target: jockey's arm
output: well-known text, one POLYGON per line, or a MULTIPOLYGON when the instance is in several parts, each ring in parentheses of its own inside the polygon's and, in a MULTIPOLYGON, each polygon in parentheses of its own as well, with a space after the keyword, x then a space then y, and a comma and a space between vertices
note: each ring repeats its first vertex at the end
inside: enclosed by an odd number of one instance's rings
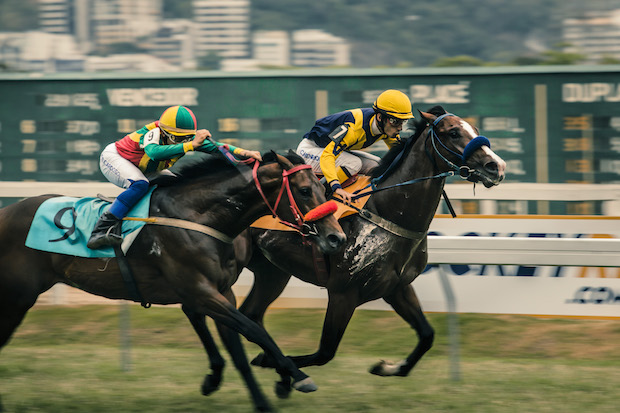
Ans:
POLYGON ((340 153, 336 154, 334 152, 334 142, 330 142, 322 152, 320 160, 320 166, 326 180, 332 189, 333 193, 337 195, 348 205, 351 201, 351 194, 342 188, 341 183, 348 179, 341 168, 337 168, 335 162, 340 153))
POLYGON ((262 161, 262 158, 259 151, 252 151, 236 147, 232 145, 228 144, 224 144, 216 141, 212 141, 206 140, 202 145, 195 149, 197 151, 209 153, 213 153, 218 151, 218 147, 226 145, 230 151, 235 155, 238 155, 243 157, 252 158, 262 161))
POLYGON ((159 145, 154 143, 146 145, 144 149, 147 156, 154 161, 162 161, 175 158, 184 154, 189 151, 194 149, 190 141, 185 143, 174 144, 168 145, 159 145))

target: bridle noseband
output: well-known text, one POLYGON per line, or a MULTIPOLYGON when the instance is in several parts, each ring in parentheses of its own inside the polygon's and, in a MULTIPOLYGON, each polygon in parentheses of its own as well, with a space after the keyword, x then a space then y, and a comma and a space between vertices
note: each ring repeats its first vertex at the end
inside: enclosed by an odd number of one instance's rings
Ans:
POLYGON ((431 125, 427 137, 431 139, 431 143, 436 154, 454 171, 463 179, 476 182, 479 174, 476 170, 469 168, 466 163, 468 158, 478 149, 483 146, 491 147, 489 140, 483 136, 478 136, 471 140, 465 147, 462 154, 457 153, 446 146, 439 138, 436 132, 435 128, 441 120, 448 116, 457 116, 448 112, 435 119, 431 125), (437 148, 436 141, 446 150, 457 157, 460 161, 460 165, 458 166, 446 158, 437 148))

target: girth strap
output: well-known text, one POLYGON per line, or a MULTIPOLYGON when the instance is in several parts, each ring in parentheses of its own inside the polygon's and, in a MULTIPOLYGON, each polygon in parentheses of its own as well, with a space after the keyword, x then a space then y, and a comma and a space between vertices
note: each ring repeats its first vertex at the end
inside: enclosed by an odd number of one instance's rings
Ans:
POLYGON ((122 251, 120 246, 115 246, 114 250, 124 284, 132 299, 141 303, 142 307, 147 308, 151 308, 151 303, 146 302, 143 298, 139 290, 134 278, 131 268, 127 259, 122 251))

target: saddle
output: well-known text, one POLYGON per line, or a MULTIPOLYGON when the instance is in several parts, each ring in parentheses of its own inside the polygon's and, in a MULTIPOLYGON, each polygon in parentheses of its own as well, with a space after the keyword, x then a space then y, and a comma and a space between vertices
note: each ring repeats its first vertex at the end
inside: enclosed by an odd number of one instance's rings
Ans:
MULTIPOLYGON (((116 257, 112 246, 95 250, 88 249, 86 243, 100 215, 109 207, 110 199, 90 197, 80 198, 60 196, 45 200, 37 210, 34 217, 25 243, 27 247, 43 251, 89 258, 116 257)), ((135 221, 123 221, 123 239, 122 252, 127 251, 145 224, 145 222, 135 221)), ((153 188, 130 212, 133 217, 147 218, 153 188)))

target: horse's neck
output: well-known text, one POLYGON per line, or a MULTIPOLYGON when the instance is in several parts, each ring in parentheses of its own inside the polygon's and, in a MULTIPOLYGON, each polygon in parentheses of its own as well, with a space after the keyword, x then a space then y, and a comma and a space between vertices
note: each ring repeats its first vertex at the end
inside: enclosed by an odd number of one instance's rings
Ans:
POLYGON ((253 182, 248 180, 246 176, 240 175, 224 179, 196 179, 185 184, 162 188, 155 191, 151 207, 151 212, 158 216, 162 216, 187 220, 215 228, 233 237, 240 233, 259 217, 269 213, 268 208, 262 200, 253 182))
MULTIPOLYGON (((386 190, 373 195, 369 201, 368 206, 381 216, 407 229, 418 231, 427 231, 431 221, 438 207, 445 181, 445 178, 434 178, 386 190)), ((439 173, 435 164, 426 153, 424 147, 424 135, 415 142, 411 151, 396 170, 388 177, 380 187, 387 187, 419 178, 431 177, 439 173)))

